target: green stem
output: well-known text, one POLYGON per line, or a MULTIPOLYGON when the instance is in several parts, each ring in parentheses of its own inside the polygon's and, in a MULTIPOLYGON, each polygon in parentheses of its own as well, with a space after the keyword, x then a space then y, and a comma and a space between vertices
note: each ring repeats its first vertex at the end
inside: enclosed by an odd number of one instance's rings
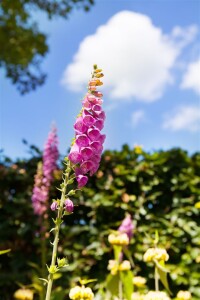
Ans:
MULTIPOLYGON (((53 249, 52 256, 51 264, 50 268, 56 266, 57 251, 58 247, 59 238, 59 234, 61 223, 61 218, 62 220, 64 202, 66 197, 66 193, 68 180, 70 171, 67 165, 67 171, 66 171, 62 189, 62 191, 59 208, 58 211, 56 220, 55 233, 53 245, 53 249)), ((49 273, 48 279, 48 283, 47 287, 46 296, 45 300, 50 300, 52 287, 53 281, 53 274, 51 273, 49 273)))
POLYGON ((123 300, 123 287, 121 279, 119 279, 119 300, 123 300))
POLYGON ((159 289, 159 276, 157 267, 155 265, 155 291, 157 291, 158 293, 159 289))
MULTIPOLYGON (((46 268, 45 269, 46 265, 46 245, 45 234, 43 233, 41 237, 41 277, 44 278, 45 278, 46 268)), ((42 289, 39 296, 40 296, 40 300, 43 300, 44 298, 45 289, 44 291, 44 285, 42 283, 42 289)))

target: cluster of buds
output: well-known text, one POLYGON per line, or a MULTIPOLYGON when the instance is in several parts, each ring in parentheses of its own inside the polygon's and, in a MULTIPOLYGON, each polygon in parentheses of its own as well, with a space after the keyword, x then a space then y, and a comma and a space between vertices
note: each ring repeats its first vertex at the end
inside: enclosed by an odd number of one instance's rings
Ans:
POLYGON ((92 288, 81 286, 83 287, 77 286, 75 286, 75 287, 71 289, 69 294, 69 298, 73 300, 92 300, 94 297, 94 295, 91 289, 92 288))
POLYGON ((91 80, 88 86, 88 91, 82 102, 82 109, 76 120, 74 127, 75 131, 75 138, 72 145, 68 158, 72 164, 76 165, 75 171, 76 179, 78 183, 78 188, 81 188, 87 184, 88 179, 87 174, 91 176, 98 170, 102 152, 103 150, 103 144, 105 140, 105 135, 100 133, 104 126, 105 117, 105 113, 102 109, 102 102, 103 104, 102 96, 103 96, 101 92, 97 91, 97 87, 103 84, 99 78, 103 77, 102 70, 97 68, 95 64, 91 80))
POLYGON ((168 261, 169 257, 169 256, 166 250, 162 248, 149 248, 145 253, 143 257, 144 261, 146 262, 150 262, 155 260, 160 261, 168 261))
POLYGON ((117 233, 113 233, 108 236, 108 240, 111 245, 125 246, 129 244, 129 238, 127 234, 125 233, 115 232, 117 233))
POLYGON ((115 260, 109 260, 108 269, 109 270, 110 270, 112 275, 116 275, 118 271, 129 271, 131 269, 131 265, 129 261, 127 260, 122 261, 120 264, 115 260))
POLYGON ((24 289, 26 288, 22 289, 18 289, 14 294, 14 298, 18 300, 33 300, 33 296, 34 294, 32 290, 28 289, 24 289))
POLYGON ((169 296, 164 292, 162 291, 149 291, 144 297, 143 299, 146 300, 170 300, 169 296))
POLYGON ((191 300, 192 298, 191 293, 188 291, 182 291, 182 290, 178 292, 177 296, 177 300, 191 300))
POLYGON ((146 279, 143 277, 140 276, 136 276, 133 278, 133 282, 134 286, 135 286, 139 288, 144 287, 146 283, 146 279))
MULTIPOLYGON (((74 209, 74 205, 72 201, 73 200, 70 200, 69 198, 65 200, 64 203, 64 208, 65 212, 69 213, 70 214, 72 213, 74 209)), ((54 211, 58 209, 59 207, 59 200, 55 200, 57 201, 53 201, 53 203, 52 203, 50 208, 51 208, 52 211, 54 211)))

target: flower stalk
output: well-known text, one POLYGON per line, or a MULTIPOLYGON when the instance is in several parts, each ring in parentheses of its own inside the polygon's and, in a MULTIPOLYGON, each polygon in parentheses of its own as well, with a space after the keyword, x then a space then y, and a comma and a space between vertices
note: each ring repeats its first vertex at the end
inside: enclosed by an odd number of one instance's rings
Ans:
POLYGON ((158 292, 159 290, 159 278, 158 269, 156 265, 155 266, 155 291, 158 292))
POLYGON ((64 207, 64 203, 66 198, 67 187, 68 185, 70 172, 71 170, 70 166, 70 162, 68 160, 66 170, 64 174, 64 179, 62 184, 60 204, 58 208, 57 217, 55 221, 54 220, 55 226, 54 230, 55 232, 53 246, 52 256, 51 263, 50 267, 48 269, 49 273, 48 278, 48 282, 47 287, 46 296, 45 300, 50 300, 51 293, 53 282, 54 272, 55 274, 57 270, 58 272, 58 267, 56 265, 57 251, 58 247, 59 237, 60 228, 62 221, 64 207))

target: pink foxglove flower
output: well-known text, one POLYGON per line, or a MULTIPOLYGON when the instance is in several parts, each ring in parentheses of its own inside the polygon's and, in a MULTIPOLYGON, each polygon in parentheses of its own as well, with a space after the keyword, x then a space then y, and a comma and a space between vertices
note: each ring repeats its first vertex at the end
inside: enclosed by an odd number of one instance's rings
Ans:
POLYGON ((103 77, 102 70, 98 69, 95 65, 92 78, 89 82, 88 87, 88 91, 84 98, 82 102, 82 109, 76 120, 74 127, 75 131, 75 140, 72 146, 68 157, 71 163, 75 165, 75 171, 76 179, 78 183, 78 188, 81 188, 87 184, 88 180, 88 174, 91 176, 98 170, 102 152, 103 150, 103 145, 106 136, 100 132, 104 126, 105 117, 105 113, 102 108, 102 102, 103 104, 102 96, 103 96, 101 92, 97 91, 97 87, 103 84, 99 78, 103 77))
POLYGON ((34 189, 33 187, 32 201, 34 212, 35 214, 40 216, 44 214, 47 210, 48 206, 47 204, 49 197, 49 190, 51 183, 53 179, 53 172, 57 167, 56 161, 57 161, 59 153, 58 152, 58 140, 55 127, 53 127, 48 136, 48 138, 44 148, 43 159, 43 163, 39 163, 38 166, 37 172, 35 176, 34 189))
POLYGON ((64 203, 65 207, 65 209, 68 213, 72 213, 74 209, 74 205, 72 201, 70 199, 66 199, 64 203))
POLYGON ((129 238, 129 242, 130 241, 133 235, 134 226, 131 218, 130 214, 127 214, 127 215, 118 229, 118 231, 123 232, 121 233, 126 233, 129 238))

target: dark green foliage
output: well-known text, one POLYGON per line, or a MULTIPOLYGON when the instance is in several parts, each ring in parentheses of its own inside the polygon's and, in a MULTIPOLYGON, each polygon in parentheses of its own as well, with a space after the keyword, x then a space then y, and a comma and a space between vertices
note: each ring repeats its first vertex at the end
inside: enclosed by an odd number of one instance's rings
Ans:
MULTIPOLYGON (((136 150, 131 150, 127 145, 120 151, 106 151, 103 156, 100 170, 89 180, 89 184, 74 199, 77 205, 73 214, 65 218, 60 238, 59 257, 67 256, 69 265, 60 278, 55 281, 55 287, 61 286, 67 290, 77 277, 97 278, 98 282, 92 285, 96 288, 106 279, 108 260, 113 258, 112 248, 106 240, 110 229, 117 229, 127 212, 131 214, 135 224, 135 230, 133 239, 129 248, 132 254, 135 266, 133 273, 147 278, 149 288, 154 289, 153 268, 142 261, 142 257, 147 248, 152 246, 155 230, 158 230, 160 238, 159 245, 167 248, 170 258, 167 264, 170 271, 169 284, 174 297, 179 289, 189 289, 193 294, 193 300, 200 299, 200 210, 195 207, 195 203, 200 201, 200 152, 190 157, 185 151, 178 149, 156 152, 151 154, 144 152, 138 155, 136 150)), ((37 223, 31 207, 31 194, 36 164, 39 158, 33 156, 30 160, 17 162, 3 161, 0 170, 0 250, 10 248, 12 252, 0 256, 0 299, 4 300, 11 299, 13 291, 17 289, 17 283, 30 284, 34 270, 27 264, 31 261, 39 265, 40 261, 39 248, 40 242, 37 236, 37 223), (19 171, 25 168, 25 172, 19 171)), ((59 191, 52 187, 52 198, 59 197, 59 191)), ((56 186, 59 186, 59 177, 57 173, 56 186)), ((50 244, 48 257, 51 251, 50 244)))
POLYGON ((32 13, 38 10, 47 13, 49 18, 59 16, 67 18, 73 8, 80 7, 87 11, 93 3, 93 0, 26 0, 1 0, 0 5, 0 68, 4 68, 6 72, 6 76, 12 80, 22 94, 26 93, 34 89, 38 86, 44 83, 46 76, 40 69, 40 65, 43 57, 47 54, 48 48, 46 41, 46 35, 39 31, 36 23, 32 19, 32 13))

